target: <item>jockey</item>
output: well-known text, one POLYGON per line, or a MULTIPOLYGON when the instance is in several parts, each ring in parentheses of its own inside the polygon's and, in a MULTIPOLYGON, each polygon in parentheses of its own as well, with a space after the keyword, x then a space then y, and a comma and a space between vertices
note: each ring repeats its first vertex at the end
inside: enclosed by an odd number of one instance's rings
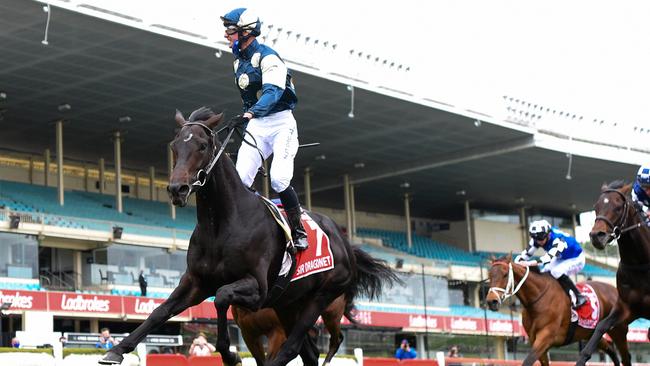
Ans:
POLYGON ((554 228, 545 220, 534 221, 530 226, 529 233, 531 238, 527 248, 520 255, 515 258, 515 262, 527 266, 538 266, 542 264, 541 272, 550 272, 553 277, 557 279, 566 292, 570 295, 570 289, 574 292, 576 299, 575 309, 585 304, 586 300, 585 296, 580 293, 569 276, 579 272, 585 267, 585 256, 579 244, 574 237, 569 236, 554 228), (538 260, 531 259, 537 248, 543 248, 547 253, 538 260))
POLYGON ((243 126, 254 139, 244 139, 252 144, 242 143, 237 156, 236 168, 244 184, 248 187, 252 185, 262 162, 262 154, 264 159, 274 154, 270 172, 271 186, 279 195, 291 227, 293 243, 298 250, 305 250, 308 246, 306 232, 300 220, 302 211, 298 197, 290 183, 293 176, 294 160, 299 145, 296 121, 292 112, 297 102, 291 74, 277 52, 265 45, 259 43, 255 38, 261 34, 261 21, 253 12, 245 8, 237 8, 220 17, 226 30, 224 37, 228 40, 234 56, 234 66, 235 80, 243 102, 243 114, 231 119, 231 127, 243 126))
POLYGON ((642 219, 646 225, 650 227, 650 164, 647 164, 640 167, 637 173, 636 179, 634 183, 631 195, 635 206, 640 214, 642 219))

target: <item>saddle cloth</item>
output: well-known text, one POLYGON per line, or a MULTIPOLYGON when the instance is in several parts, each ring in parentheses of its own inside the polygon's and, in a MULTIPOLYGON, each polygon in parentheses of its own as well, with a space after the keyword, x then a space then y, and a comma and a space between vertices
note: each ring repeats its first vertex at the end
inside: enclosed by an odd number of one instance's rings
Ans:
MULTIPOLYGON (((295 271, 292 276, 291 281, 306 277, 313 274, 323 272, 334 268, 334 259, 331 250, 329 237, 309 215, 306 211, 301 214, 301 220, 307 234, 309 247, 303 251, 298 251, 295 256, 296 260, 295 271)), ((291 241, 291 231, 286 219, 286 215, 283 210, 278 207, 278 204, 260 196, 272 213, 277 223, 282 227, 287 239, 287 249, 284 254, 282 265, 278 276, 286 276, 291 269, 293 263, 291 257, 288 251, 292 246, 291 241)))
MULTIPOLYGON (((575 285, 581 293, 587 298, 587 302, 577 310, 571 308, 571 321, 573 322, 577 321, 580 327, 588 329, 595 329, 600 317, 600 303, 596 293, 592 287, 585 283, 579 283, 575 285)), ((575 297, 572 291, 571 293, 571 298, 572 304, 575 304, 575 297)))

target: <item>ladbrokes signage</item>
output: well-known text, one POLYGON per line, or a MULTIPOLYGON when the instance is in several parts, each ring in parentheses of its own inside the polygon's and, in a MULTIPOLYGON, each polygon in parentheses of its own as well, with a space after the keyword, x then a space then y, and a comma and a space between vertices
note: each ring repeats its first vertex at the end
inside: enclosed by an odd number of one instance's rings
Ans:
POLYGON ((121 313, 122 308, 120 298, 119 296, 90 295, 86 294, 64 293, 53 292, 49 294, 49 299, 50 311, 61 312, 59 311, 71 312, 94 313, 104 314, 113 313, 121 313))
POLYGON ((27 291, 5 290, 0 290, 0 303, 11 303, 11 306, 9 310, 38 310, 47 311, 47 294, 43 292, 27 291))

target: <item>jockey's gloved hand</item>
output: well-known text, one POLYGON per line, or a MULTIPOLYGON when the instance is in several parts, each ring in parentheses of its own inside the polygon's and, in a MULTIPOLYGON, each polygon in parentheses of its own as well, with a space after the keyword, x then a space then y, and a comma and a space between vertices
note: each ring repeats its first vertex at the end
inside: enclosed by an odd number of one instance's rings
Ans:
POLYGON ((228 123, 228 128, 231 129, 241 127, 245 127, 250 120, 250 116, 249 118, 246 114, 242 115, 238 115, 230 119, 228 123))

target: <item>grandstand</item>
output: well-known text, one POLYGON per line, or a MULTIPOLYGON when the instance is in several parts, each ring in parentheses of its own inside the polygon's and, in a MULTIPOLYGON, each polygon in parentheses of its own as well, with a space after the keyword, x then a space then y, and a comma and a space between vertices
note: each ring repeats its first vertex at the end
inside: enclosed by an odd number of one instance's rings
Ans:
MULTIPOLYGON (((40 44, 42 13, 38 1, 3 0, 0 4, 0 23, 8 32, 0 35, 0 52, 8 55, 0 72, 0 90, 9 96, 0 100, 4 124, 16 126, 0 133, 0 300, 29 298, 29 306, 13 305, 1 321, 0 347, 18 330, 95 333, 105 325, 117 332, 131 332, 151 310, 169 296, 185 269, 185 255, 196 220, 195 206, 170 207, 165 190, 169 170, 167 144, 173 135, 173 107, 188 112, 203 104, 233 111, 240 109, 230 87, 232 67, 229 55, 214 57, 215 51, 228 52, 225 46, 169 26, 153 28, 105 9, 84 7, 79 1, 54 1, 55 25, 49 49, 40 44), (64 309, 60 297, 111 303, 106 312, 64 309), (141 270, 149 283, 147 297, 141 297, 137 279, 141 270), (61 122, 64 134, 57 138, 51 121, 61 122), (132 306, 137 300, 151 305, 147 312, 132 306), (63 113, 56 108, 59 103, 69 103, 71 110, 63 113), (52 162, 51 151, 65 151, 52 162), (119 122, 127 114, 132 123, 119 122)), ((308 208, 330 216, 345 230, 352 243, 397 269, 406 285, 387 290, 379 301, 357 300, 359 327, 346 324, 342 354, 361 346, 369 356, 389 356, 397 342, 406 337, 421 348, 423 357, 433 358, 436 351, 463 338, 468 343, 465 356, 514 358, 513 346, 523 335, 519 307, 506 307, 500 312, 486 311, 482 297, 489 256, 521 251, 527 239, 526 227, 529 221, 544 217, 568 232, 575 233, 579 212, 589 210, 603 181, 631 177, 646 150, 601 143, 594 137, 576 142, 547 129, 558 124, 551 120, 541 130, 529 121, 504 119, 410 94, 408 90, 386 88, 355 63, 355 72, 327 72, 311 59, 306 63, 295 49, 287 60, 299 83, 301 102, 296 112, 302 142, 321 142, 317 148, 302 149, 297 157, 294 184, 308 208), (563 170, 567 163, 566 151, 573 153, 572 179, 552 173, 539 176, 539 169, 563 170), (349 87, 354 88, 354 118, 349 118, 349 87), (389 344, 372 344, 378 337, 389 344)), ((199 327, 209 328, 215 317, 212 303, 206 302, 179 315, 161 333, 189 338, 199 327)), ((615 283, 616 263, 591 259, 579 277, 615 283)), ((632 324, 635 358, 641 361, 650 360, 646 320, 632 324)), ((267 194, 262 177, 255 184, 260 194, 267 194)), ((241 336, 233 338, 233 345, 246 350, 241 336)), ((239 140, 226 150, 234 158, 239 140)), ((319 346, 324 347, 328 336, 320 335, 319 346)))

